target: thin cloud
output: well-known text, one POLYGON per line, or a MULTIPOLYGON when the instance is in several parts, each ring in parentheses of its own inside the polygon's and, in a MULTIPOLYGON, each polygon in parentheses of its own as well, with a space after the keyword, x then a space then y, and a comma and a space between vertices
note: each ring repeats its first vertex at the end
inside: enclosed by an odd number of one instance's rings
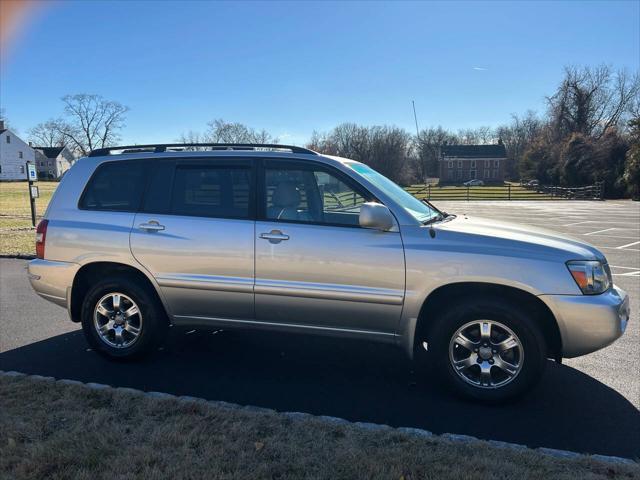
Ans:
POLYGON ((487 71, 488 69, 489 68, 475 66, 471 68, 474 70, 479 71, 487 71))

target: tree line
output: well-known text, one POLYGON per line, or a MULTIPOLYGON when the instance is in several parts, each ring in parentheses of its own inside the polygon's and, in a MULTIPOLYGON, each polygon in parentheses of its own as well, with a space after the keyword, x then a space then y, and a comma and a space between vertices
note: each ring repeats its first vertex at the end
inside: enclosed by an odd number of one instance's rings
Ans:
MULTIPOLYGON (((575 187, 603 181, 607 197, 640 196, 640 76, 605 66, 593 67, 566 67, 561 81, 554 92, 546 98, 546 111, 540 115, 532 111, 513 115, 509 122, 494 128, 488 126, 454 131, 438 126, 429 127, 412 134, 400 127, 387 125, 369 126, 344 123, 326 132, 314 132, 305 146, 322 153, 342 156, 363 162, 401 184, 421 183, 438 176, 438 163, 441 147, 456 144, 504 144, 507 154, 509 180, 538 179, 540 183, 575 187)), ((105 99, 99 95, 79 94, 62 97, 63 108, 60 116, 39 124, 29 130, 29 140, 40 146, 67 146, 79 156, 87 155, 91 150, 117 144, 129 109, 118 102, 105 99)), ((277 143, 279 139, 264 129, 258 130, 240 123, 213 119, 203 133, 191 131, 176 138, 179 143, 277 143)))

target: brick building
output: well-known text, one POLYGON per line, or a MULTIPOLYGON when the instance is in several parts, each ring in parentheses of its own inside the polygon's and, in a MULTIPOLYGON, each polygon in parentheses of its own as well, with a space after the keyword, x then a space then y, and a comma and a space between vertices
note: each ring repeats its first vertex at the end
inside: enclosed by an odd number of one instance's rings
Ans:
POLYGON ((460 183, 475 179, 482 180, 486 183, 500 183, 504 182, 507 169, 507 160, 505 147, 501 144, 494 145, 447 145, 441 147, 439 162, 439 171, 440 183, 460 183))

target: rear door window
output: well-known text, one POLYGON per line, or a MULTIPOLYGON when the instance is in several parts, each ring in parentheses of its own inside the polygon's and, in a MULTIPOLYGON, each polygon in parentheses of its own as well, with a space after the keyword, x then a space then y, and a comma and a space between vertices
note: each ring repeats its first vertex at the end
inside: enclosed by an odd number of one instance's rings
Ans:
POLYGON ((175 161, 159 161, 152 164, 148 164, 150 173, 149 184, 146 191, 143 203, 142 212, 151 213, 165 214, 170 213, 171 205, 171 192, 175 167, 175 161))
POLYGON ((251 183, 251 168, 206 165, 200 166, 187 165, 177 167, 175 171, 172 196, 171 197, 171 213, 178 215, 186 215, 210 217, 247 219, 251 217, 250 187, 251 183))
POLYGON ((115 161, 100 165, 90 180, 81 198, 79 206, 83 209, 93 210, 136 212, 139 208, 145 187, 146 179, 142 161, 115 161))

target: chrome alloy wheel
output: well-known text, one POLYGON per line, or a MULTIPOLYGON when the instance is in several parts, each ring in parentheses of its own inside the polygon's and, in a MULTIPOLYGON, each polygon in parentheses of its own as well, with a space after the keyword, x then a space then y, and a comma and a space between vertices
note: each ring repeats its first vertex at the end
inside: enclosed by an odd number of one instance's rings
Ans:
POLYGON ((492 320, 475 320, 464 325, 457 330, 452 337, 449 346, 449 359, 454 370, 465 382, 479 388, 494 389, 502 387, 513 381, 521 371, 524 358, 524 352, 521 341, 514 332, 502 323, 492 320))
POLYGON ((131 298, 123 294, 114 292, 103 296, 97 303, 94 312, 94 327, 100 339, 105 343, 111 347, 120 349, 129 347, 135 343, 139 337, 142 327, 143 318, 139 308, 131 298))

